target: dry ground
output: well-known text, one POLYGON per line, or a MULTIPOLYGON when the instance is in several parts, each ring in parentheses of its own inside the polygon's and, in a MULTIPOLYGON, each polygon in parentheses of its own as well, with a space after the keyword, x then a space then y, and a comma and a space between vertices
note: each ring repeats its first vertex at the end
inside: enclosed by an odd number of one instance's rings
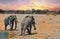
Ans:
MULTIPOLYGON (((35 14, 33 15, 35 19, 36 23, 36 28, 38 29, 34 31, 32 28, 32 35, 20 36, 20 31, 21 27, 20 29, 21 26, 20 25, 21 21, 24 17, 25 16, 29 14, 22 14, 24 15, 20 14, 15 14, 17 17, 19 22, 18 23, 17 30, 11 31, 7 30, 6 33, 7 31, 10 35, 11 36, 7 39, 60 39, 60 15, 55 16, 51 15, 47 15, 41 14, 39 15, 35 14)), ((3 30, 4 32, 4 19, 10 15, 12 14, 0 14, 0 30, 3 30)), ((8 28, 9 30, 9 25, 8 28)), ((30 15, 32 15, 31 13, 30 15)))

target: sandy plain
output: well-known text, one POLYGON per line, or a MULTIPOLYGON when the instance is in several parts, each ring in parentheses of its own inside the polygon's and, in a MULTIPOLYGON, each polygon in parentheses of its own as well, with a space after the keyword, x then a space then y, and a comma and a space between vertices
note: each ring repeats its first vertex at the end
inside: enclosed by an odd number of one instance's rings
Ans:
MULTIPOLYGON (((17 30, 11 31, 9 30, 5 31, 4 28, 4 19, 10 15, 12 15, 12 14, 0 14, 0 31, 7 32, 9 33, 9 36, 5 39, 60 39, 60 15, 55 16, 53 15, 38 14, 13 14, 14 15, 16 15, 18 20, 17 30), (27 35, 25 36, 20 36, 21 28, 21 24, 20 26, 22 19, 26 16, 28 15, 33 15, 35 19, 36 25, 37 30, 34 30, 32 27, 32 34, 30 35, 25 34, 27 35)), ((11 26, 8 26, 8 30, 10 27, 11 26)))

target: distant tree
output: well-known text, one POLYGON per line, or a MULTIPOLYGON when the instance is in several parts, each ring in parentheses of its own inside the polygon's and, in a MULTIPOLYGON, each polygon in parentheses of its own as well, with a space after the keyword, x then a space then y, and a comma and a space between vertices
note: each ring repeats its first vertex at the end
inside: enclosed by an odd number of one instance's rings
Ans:
POLYGON ((60 10, 59 9, 58 14, 60 14, 60 10))
POLYGON ((20 10, 20 14, 24 14, 24 10, 20 10))
POLYGON ((36 10, 36 14, 41 14, 41 10, 36 10))
POLYGON ((32 12, 33 15, 34 13, 35 15, 36 11, 33 7, 32 12))
POLYGON ((20 10, 18 10, 17 9, 16 14, 20 14, 20 10))
POLYGON ((23 13, 28 14, 32 14, 32 11, 31 10, 27 10, 23 13))
POLYGON ((36 10, 36 14, 47 14, 48 10, 36 10))
POLYGON ((0 12, 2 15, 5 11, 1 9, 0 8, 0 12))
POLYGON ((48 14, 46 13, 50 10, 44 10, 44 14, 48 14))

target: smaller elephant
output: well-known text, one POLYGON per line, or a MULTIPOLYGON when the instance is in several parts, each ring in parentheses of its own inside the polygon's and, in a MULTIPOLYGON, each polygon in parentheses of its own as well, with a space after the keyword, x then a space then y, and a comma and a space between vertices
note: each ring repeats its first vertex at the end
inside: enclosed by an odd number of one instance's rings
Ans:
POLYGON ((27 33, 30 34, 31 34, 32 25, 34 27, 34 31, 35 29, 36 31, 35 20, 33 16, 27 16, 22 20, 21 25, 21 36, 24 35, 25 35, 25 31, 27 30, 27 33))
POLYGON ((10 16, 4 19, 5 30, 7 30, 7 26, 10 25, 10 30, 13 30, 14 22, 15 24, 15 30, 17 27, 17 19, 16 15, 10 15, 10 16))

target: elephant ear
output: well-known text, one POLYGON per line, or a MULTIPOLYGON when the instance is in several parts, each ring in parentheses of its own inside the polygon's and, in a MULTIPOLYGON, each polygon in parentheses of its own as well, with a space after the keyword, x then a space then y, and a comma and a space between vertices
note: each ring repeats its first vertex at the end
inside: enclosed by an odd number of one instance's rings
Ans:
POLYGON ((35 20, 33 16, 31 17, 32 19, 32 23, 35 24, 35 20))
POLYGON ((9 20, 12 21, 15 19, 11 16, 10 18, 9 16, 9 20))

